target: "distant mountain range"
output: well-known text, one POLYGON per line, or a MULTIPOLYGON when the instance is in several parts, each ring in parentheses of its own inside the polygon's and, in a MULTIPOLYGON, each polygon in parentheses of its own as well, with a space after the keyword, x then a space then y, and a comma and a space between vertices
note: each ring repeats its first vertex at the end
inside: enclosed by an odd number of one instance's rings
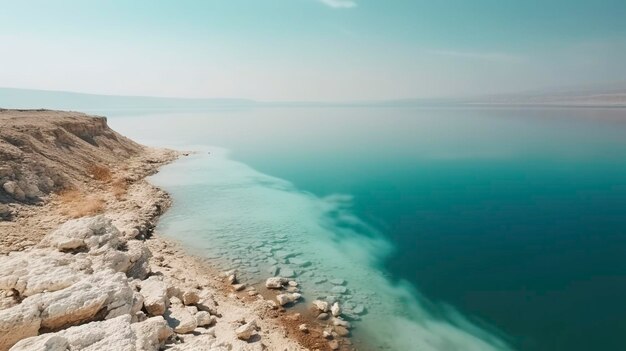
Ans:
POLYGON ((374 107, 413 106, 533 106, 596 107, 626 107, 626 85, 622 87, 614 87, 602 89, 589 89, 533 92, 484 96, 469 98, 409 99, 366 101, 336 102, 278 102, 258 101, 247 99, 224 98, 220 99, 208 98, 181 98, 103 95, 69 92, 8 88, 0 88, 0 108, 38 108, 87 111, 107 110, 158 109, 183 109, 192 110, 197 109, 220 108, 283 107, 332 107, 369 106, 374 107))
POLYGON ((197 109, 217 107, 244 106, 255 106, 257 102, 246 99, 196 99, 130 96, 100 95, 70 92, 6 88, 0 88, 0 108, 37 108, 71 110, 147 109, 197 109))

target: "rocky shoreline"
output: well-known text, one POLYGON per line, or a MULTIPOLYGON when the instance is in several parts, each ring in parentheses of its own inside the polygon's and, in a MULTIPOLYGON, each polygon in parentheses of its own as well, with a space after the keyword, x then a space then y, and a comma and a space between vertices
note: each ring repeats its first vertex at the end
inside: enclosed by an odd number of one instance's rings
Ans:
POLYGON ((0 162, 0 213, 0 350, 322 350, 351 349, 348 336, 350 324, 340 317, 340 305, 315 300, 304 314, 285 309, 300 300, 298 281, 282 278, 269 278, 265 286, 277 293, 260 292, 238 280, 236 272, 218 272, 202 259, 188 254, 178 245, 153 233, 156 222, 170 204, 169 195, 144 180, 161 166, 181 156, 179 152, 146 148, 123 137, 109 129, 105 119, 67 112, 1 110, 0 115, 0 162))

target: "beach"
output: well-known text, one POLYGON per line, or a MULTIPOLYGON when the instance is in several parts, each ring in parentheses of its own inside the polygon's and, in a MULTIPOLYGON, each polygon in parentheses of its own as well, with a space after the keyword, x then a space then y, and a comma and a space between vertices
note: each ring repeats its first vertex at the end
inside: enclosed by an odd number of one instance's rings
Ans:
POLYGON ((298 303, 298 279, 273 278, 265 284, 271 288, 249 286, 235 271, 220 271, 200 257, 189 254, 178 243, 153 232, 158 219, 172 205, 169 195, 148 182, 145 177, 156 173, 160 167, 181 157, 188 157, 190 153, 144 147, 112 131, 103 117, 92 117, 81 113, 39 110, 0 110, 1 202, 0 247, 0 350, 94 350, 99 349, 134 350, 263 350, 350 349, 348 323, 342 325, 340 313, 325 320, 315 319, 321 312, 330 312, 330 306, 315 308, 308 304, 297 313, 288 307, 298 303))

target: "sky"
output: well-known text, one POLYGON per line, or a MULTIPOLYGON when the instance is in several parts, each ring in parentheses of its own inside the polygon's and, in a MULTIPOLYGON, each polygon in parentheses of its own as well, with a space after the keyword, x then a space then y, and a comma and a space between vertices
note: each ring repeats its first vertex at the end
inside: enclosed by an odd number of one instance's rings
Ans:
POLYGON ((57 90, 105 94, 186 97, 245 98, 270 101, 339 101, 477 96, 504 93, 593 86, 626 81, 626 0, 234 0, 19 0, 0 0, 0 87, 57 90))

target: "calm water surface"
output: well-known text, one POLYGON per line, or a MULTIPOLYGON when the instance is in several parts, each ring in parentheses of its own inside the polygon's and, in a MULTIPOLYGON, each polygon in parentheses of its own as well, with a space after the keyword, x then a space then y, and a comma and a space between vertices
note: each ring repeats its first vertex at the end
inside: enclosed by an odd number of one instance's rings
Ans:
MULTIPOLYGON (((287 181, 293 188, 319 198, 342 194, 350 196, 350 212, 390 242, 392 251, 375 267, 392 282, 408 281, 423 294, 422 306, 451 305, 476 325, 519 350, 626 350, 626 111, 618 109, 554 109, 286 108, 260 108, 201 111, 102 111, 110 117, 110 125, 124 134, 150 144, 188 148, 199 145, 230 149, 227 159, 239 162, 254 171, 287 181)), ((251 214, 255 206, 234 210, 234 217, 251 214)), ((472 329, 448 316, 441 317, 464 329, 472 329)), ((174 205, 171 222, 181 221, 174 205)), ((213 174, 227 163, 211 164, 213 174)), ((231 192, 210 195, 226 199, 231 192)))

